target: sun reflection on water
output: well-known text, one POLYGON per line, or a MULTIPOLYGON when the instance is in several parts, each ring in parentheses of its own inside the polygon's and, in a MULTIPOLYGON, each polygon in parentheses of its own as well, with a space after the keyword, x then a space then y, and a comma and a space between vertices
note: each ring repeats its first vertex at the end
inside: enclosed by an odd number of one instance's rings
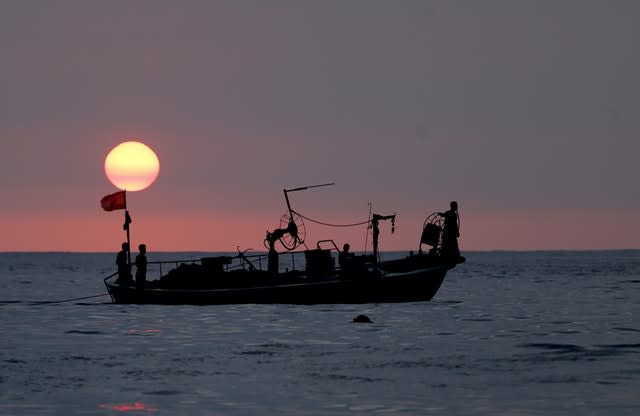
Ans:
POLYGON ((145 412, 155 412, 159 410, 155 406, 139 402, 135 402, 131 404, 100 404, 99 407, 103 409, 107 409, 116 411, 121 412, 134 412, 138 411, 145 412))
POLYGON ((160 333, 161 331, 160 329, 154 328, 148 328, 144 329, 136 328, 131 328, 126 331, 129 335, 134 334, 149 334, 160 333))

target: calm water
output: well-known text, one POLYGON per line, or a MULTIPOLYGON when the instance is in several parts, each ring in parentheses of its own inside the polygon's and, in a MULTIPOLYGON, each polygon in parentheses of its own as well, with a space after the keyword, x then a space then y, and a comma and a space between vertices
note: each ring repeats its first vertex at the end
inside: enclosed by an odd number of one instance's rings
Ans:
MULTIPOLYGON (((311 306, 267 305, 195 306, 111 305, 101 279, 112 271, 115 254, 0 254, 0 415, 113 415, 118 414, 253 415, 640 415, 640 251, 600 252, 465 253, 469 261, 451 272, 434 300, 427 303, 311 306), (375 323, 358 325, 351 320, 365 312, 375 323), (43 303, 95 295, 99 297, 59 303, 43 303)), ((159 260, 161 255, 151 254, 149 260, 159 260)))

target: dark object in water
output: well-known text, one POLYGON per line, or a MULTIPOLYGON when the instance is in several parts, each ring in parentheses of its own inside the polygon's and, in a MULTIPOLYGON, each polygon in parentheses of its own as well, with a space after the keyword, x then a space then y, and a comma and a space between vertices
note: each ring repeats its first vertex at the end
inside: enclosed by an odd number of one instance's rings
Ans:
POLYGON ((367 316, 363 314, 361 314, 356 317, 353 320, 354 323, 373 323, 373 321, 367 316))

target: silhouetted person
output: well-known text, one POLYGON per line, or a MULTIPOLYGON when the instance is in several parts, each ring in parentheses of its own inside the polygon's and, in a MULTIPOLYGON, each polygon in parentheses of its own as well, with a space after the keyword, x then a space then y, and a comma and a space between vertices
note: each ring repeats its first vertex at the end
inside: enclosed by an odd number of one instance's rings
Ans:
POLYGON ((142 292, 145 283, 146 277, 147 267, 146 248, 146 244, 139 244, 139 253, 136 257, 135 263, 136 267, 136 288, 138 292, 142 292))
POLYGON ((129 244, 123 241, 122 245, 122 249, 117 255, 116 262, 118 270, 118 278, 115 283, 122 284, 131 283, 131 274, 130 265, 128 264, 128 260, 129 244))
POLYGON ((460 253, 457 240, 459 236, 459 221, 458 206, 456 201, 452 201, 450 204, 450 209, 443 213, 437 213, 444 218, 444 222, 442 234, 442 250, 441 252, 444 259, 450 261, 458 262, 460 258, 460 253))
POLYGON ((345 243, 342 250, 339 254, 338 258, 341 271, 346 272, 353 268, 353 254, 349 251, 351 246, 347 243, 345 243))

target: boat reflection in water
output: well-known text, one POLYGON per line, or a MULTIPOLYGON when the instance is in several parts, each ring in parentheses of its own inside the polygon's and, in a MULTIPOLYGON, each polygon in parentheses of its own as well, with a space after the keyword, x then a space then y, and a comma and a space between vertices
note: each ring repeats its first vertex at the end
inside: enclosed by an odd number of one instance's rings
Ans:
POLYGON ((380 261, 379 247, 380 223, 389 221, 394 232, 396 215, 372 214, 368 220, 349 226, 366 226, 372 233, 372 254, 354 255, 348 251, 348 245, 341 251, 332 239, 318 241, 315 248, 309 249, 305 243, 306 230, 303 219, 325 225, 332 225, 306 217, 291 208, 288 193, 313 187, 304 187, 284 190, 288 210, 281 219, 280 228, 266 234, 265 243, 267 254, 250 255, 239 250, 236 256, 207 257, 196 260, 147 263, 158 265, 161 271, 159 279, 145 282, 143 289, 130 282, 114 281, 117 272, 103 279, 114 303, 185 304, 238 304, 242 303, 269 304, 332 304, 405 302, 428 301, 436 294, 449 270, 464 261, 457 248, 458 223, 452 231, 451 221, 444 221, 445 214, 435 213, 428 216, 423 225, 417 254, 411 251, 403 258, 391 261, 380 261), (275 249, 279 244, 290 257, 291 265, 283 270, 279 262, 281 253, 275 249), (455 233, 454 247, 443 243, 451 233, 455 233), (168 263, 174 266, 168 273, 162 274, 162 266, 166 270, 168 263), (305 250, 295 250, 303 245, 305 250))

